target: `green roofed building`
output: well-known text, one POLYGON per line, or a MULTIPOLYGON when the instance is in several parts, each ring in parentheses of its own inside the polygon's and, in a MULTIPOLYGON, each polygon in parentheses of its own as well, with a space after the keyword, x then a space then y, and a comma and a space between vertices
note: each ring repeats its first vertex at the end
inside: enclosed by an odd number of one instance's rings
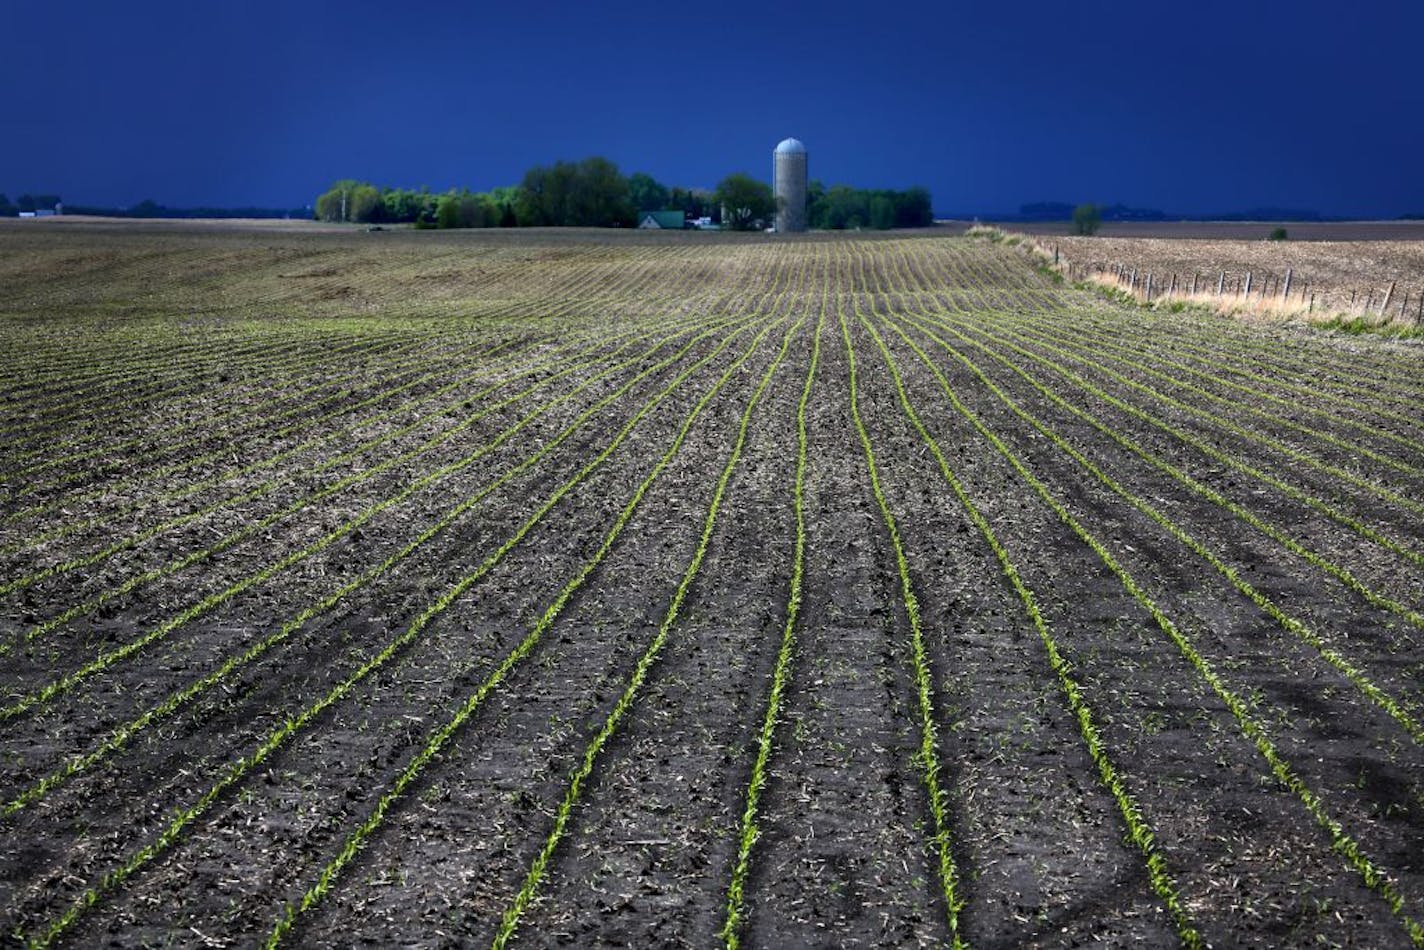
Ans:
POLYGON ((640 213, 638 229, 663 229, 682 230, 685 226, 685 220, 684 213, 678 209, 669 211, 652 211, 640 213))

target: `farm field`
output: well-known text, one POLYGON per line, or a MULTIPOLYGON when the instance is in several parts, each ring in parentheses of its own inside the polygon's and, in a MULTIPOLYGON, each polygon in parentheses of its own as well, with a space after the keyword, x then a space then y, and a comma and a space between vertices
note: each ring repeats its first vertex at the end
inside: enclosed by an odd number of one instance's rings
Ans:
POLYGON ((276 226, 126 226, 63 221, 0 225, 0 934, 28 945, 940 946, 1424 946, 1424 358, 1421 346, 1127 307, 1053 281, 1007 246, 942 234, 765 236, 596 232, 368 232, 276 226))
POLYGON ((1424 333, 1424 227, 1415 222, 1383 222, 1376 224, 1290 224, 1288 241, 1266 241, 1269 225, 1222 227, 1219 231, 1207 225, 1141 226, 1116 225, 1101 237, 1062 236, 1047 228, 1031 229, 1045 254, 1058 250, 1061 260, 1077 274, 1091 270, 1104 278, 1121 276, 1117 284, 1141 297, 1147 273, 1156 275, 1155 296, 1172 292, 1198 303, 1266 318, 1326 321, 1335 316, 1424 333), (1136 286, 1128 287, 1128 271, 1138 280, 1136 286))

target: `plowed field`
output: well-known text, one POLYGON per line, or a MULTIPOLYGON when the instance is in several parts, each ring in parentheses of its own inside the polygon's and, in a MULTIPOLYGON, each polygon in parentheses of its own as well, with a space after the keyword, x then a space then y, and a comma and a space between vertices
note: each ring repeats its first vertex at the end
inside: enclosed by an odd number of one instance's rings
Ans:
POLYGON ((1424 945, 1424 348, 1135 309, 1053 283, 1008 248, 963 238, 520 232, 450 234, 29 223, 0 231, 0 934, 27 944, 690 946, 1424 945))

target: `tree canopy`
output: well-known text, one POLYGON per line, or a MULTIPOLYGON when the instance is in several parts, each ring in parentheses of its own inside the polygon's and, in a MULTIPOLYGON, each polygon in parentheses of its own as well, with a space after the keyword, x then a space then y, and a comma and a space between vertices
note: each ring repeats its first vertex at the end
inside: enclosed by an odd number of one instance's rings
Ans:
POLYGON ((714 195, 721 208, 723 227, 732 230, 752 230, 763 226, 770 221, 776 210, 776 202, 770 185, 755 179, 745 173, 738 172, 729 175, 720 182, 714 195))
POLYGON ((1076 235, 1090 236, 1096 234, 1102 224, 1102 208, 1096 204, 1086 203, 1075 207, 1072 217, 1072 232, 1076 235))
POLYGON ((814 229, 831 230, 867 228, 885 230, 896 228, 926 227, 934 224, 930 194, 926 189, 916 186, 905 191, 856 189, 845 185, 836 185, 828 190, 820 181, 812 181, 808 187, 807 223, 814 229))
MULTIPOLYGON (((665 185, 643 171, 624 177, 615 163, 598 155, 575 162, 565 161, 529 169, 518 186, 496 188, 483 194, 455 188, 443 193, 382 187, 354 179, 341 179, 315 200, 315 216, 323 221, 363 223, 411 223, 417 226, 450 228, 536 226, 631 227, 643 211, 679 210, 689 218, 708 218, 731 230, 750 230, 770 224, 777 208, 771 186, 741 171, 725 177, 714 191, 665 185)), ((901 228, 930 226, 933 222, 930 193, 920 186, 905 191, 856 189, 842 184, 827 189, 820 181, 808 183, 808 222, 813 229, 901 228)))
POLYGON ((605 158, 595 156, 576 163, 561 161, 549 167, 538 166, 525 173, 516 207, 519 224, 529 226, 573 226, 596 227, 631 226, 637 215, 630 196, 629 181, 620 174, 616 164, 605 158))

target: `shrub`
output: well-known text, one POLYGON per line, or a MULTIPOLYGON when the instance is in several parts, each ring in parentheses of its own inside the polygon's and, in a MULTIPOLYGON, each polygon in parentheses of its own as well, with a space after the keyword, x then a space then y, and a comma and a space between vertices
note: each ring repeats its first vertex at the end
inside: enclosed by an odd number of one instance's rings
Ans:
POLYGON ((1284 241, 1288 240, 1288 233, 1286 228, 1282 226, 1278 226, 1273 228, 1268 237, 1268 241, 1284 241))
POLYGON ((1101 224, 1102 218, 1102 210, 1098 205, 1087 203, 1080 204, 1074 209, 1072 217, 1072 233, 1076 235, 1089 236, 1096 234, 1101 224))

